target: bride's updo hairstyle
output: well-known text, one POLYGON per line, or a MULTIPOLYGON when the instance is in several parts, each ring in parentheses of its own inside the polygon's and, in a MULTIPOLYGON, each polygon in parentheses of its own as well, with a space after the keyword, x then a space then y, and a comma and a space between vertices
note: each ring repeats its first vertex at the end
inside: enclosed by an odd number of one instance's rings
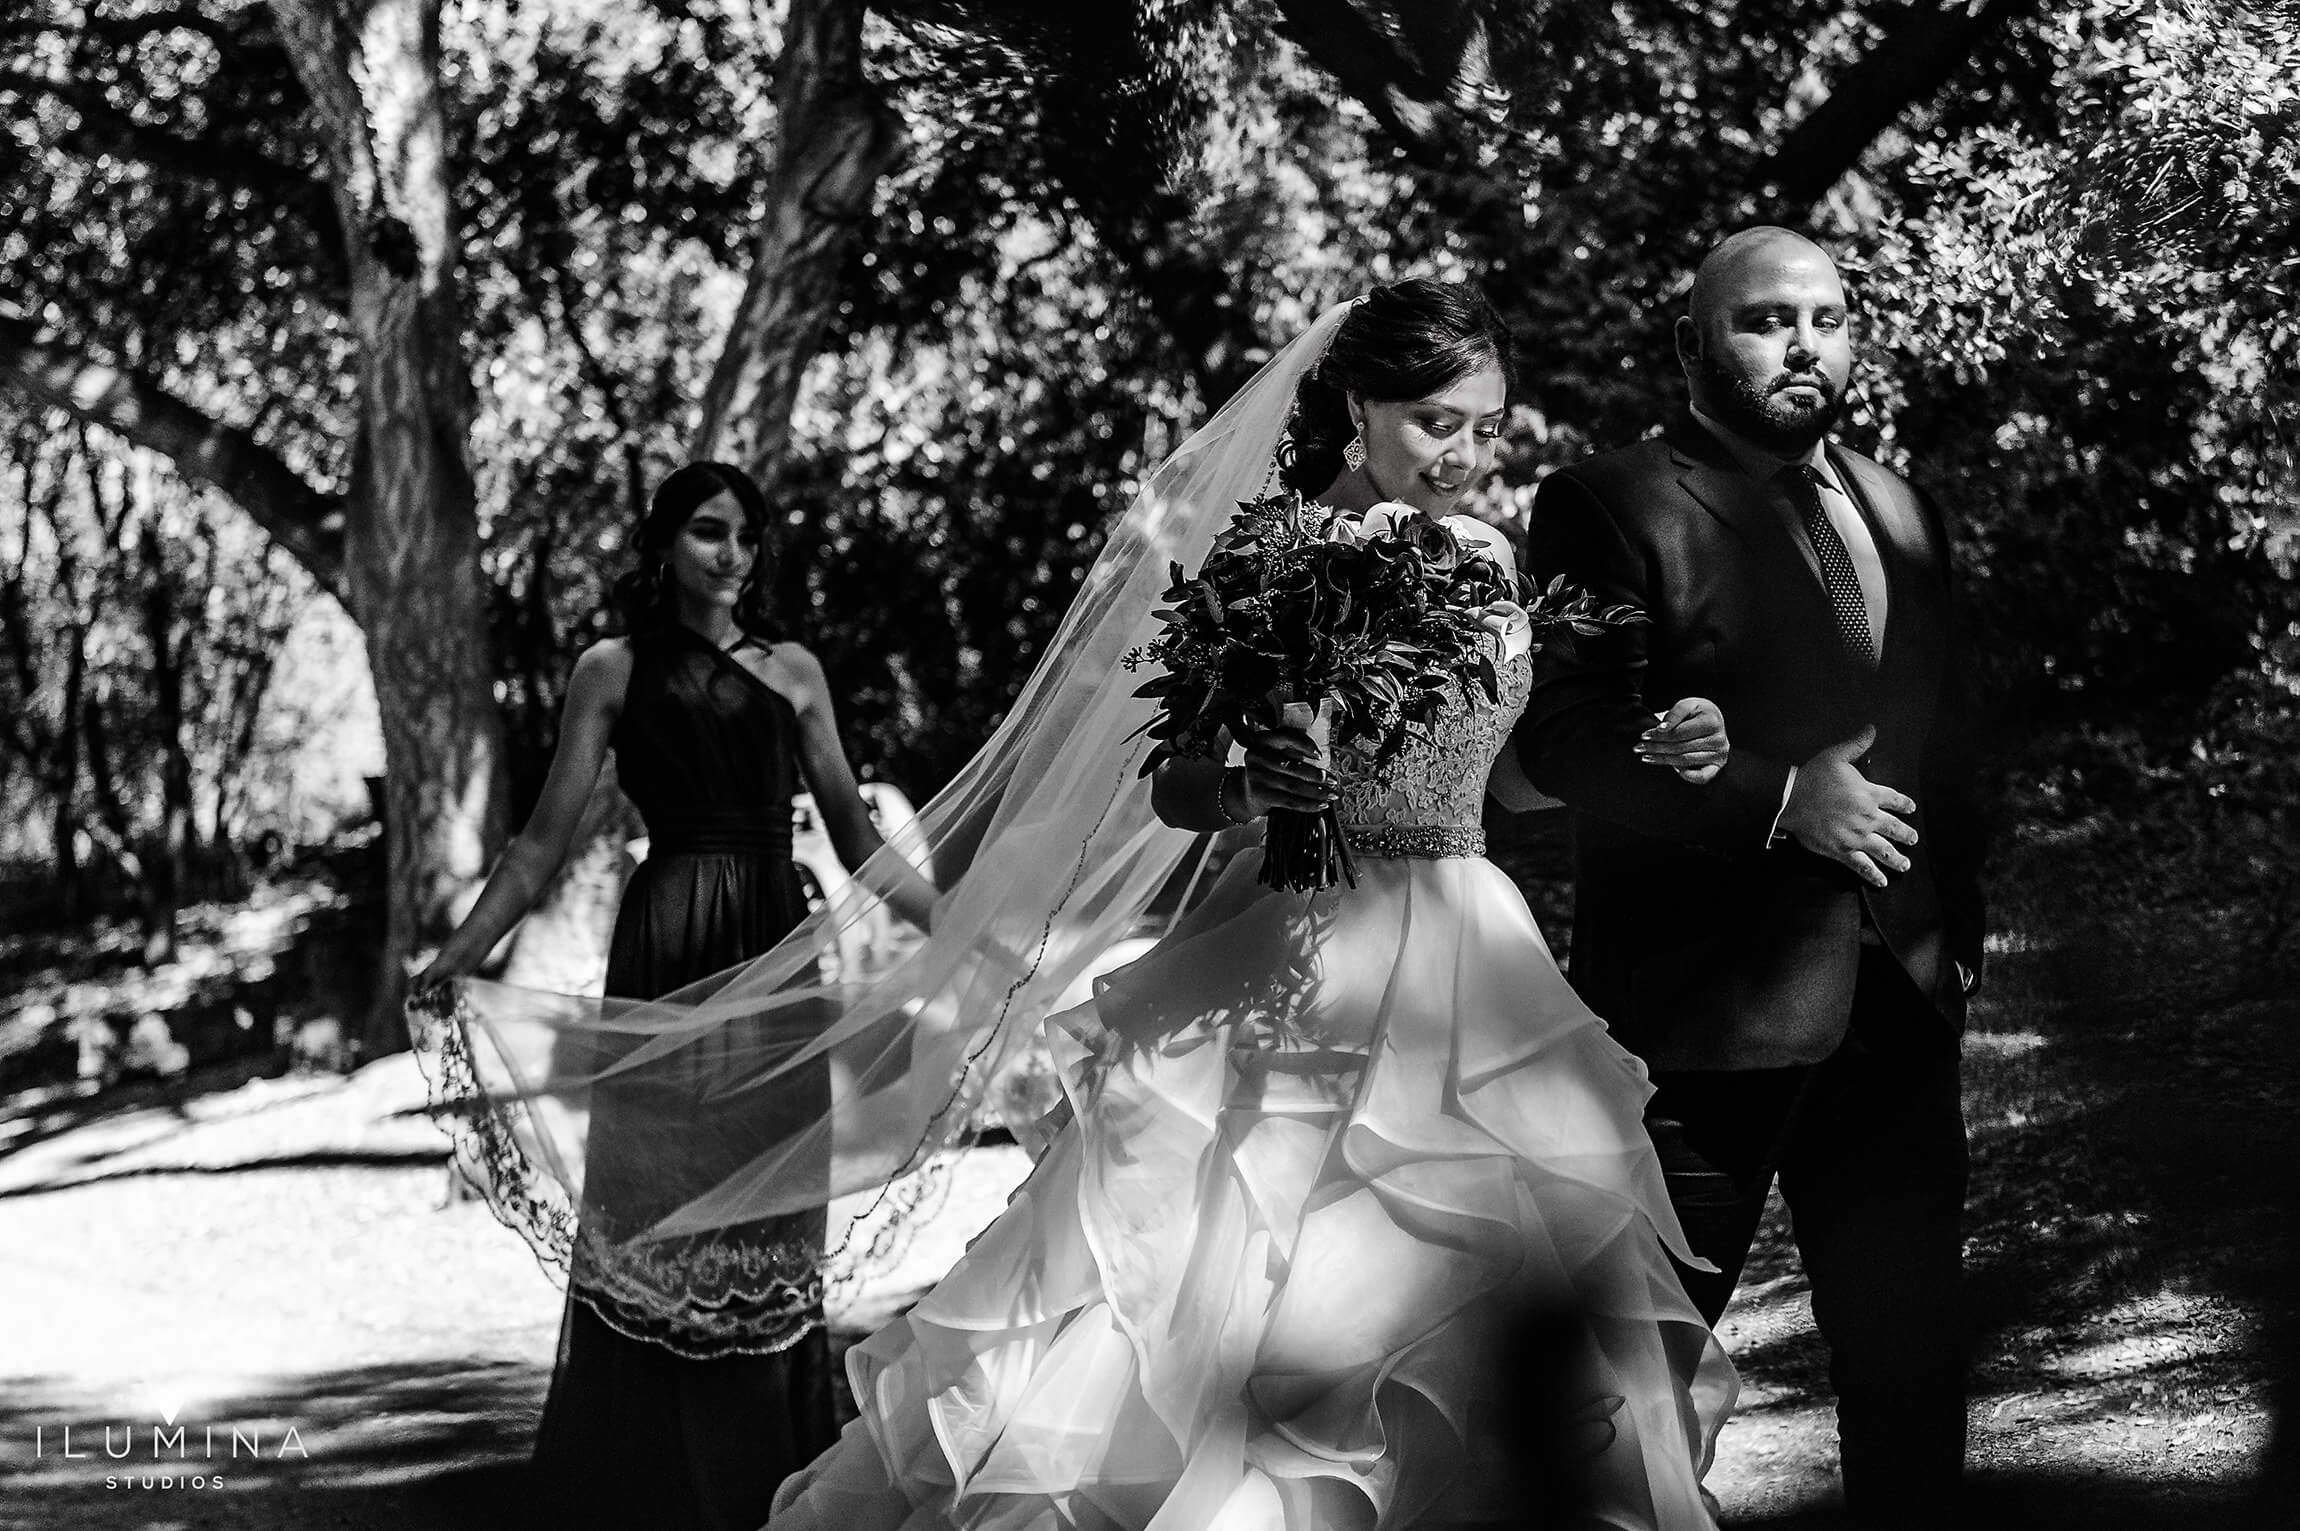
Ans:
POLYGON ((769 510, 762 491, 744 470, 721 462, 697 461, 678 468, 657 487, 636 534, 637 565, 617 578, 609 595, 624 634, 636 637, 655 632, 676 619, 676 604, 663 564, 671 544, 699 508, 724 492, 735 500, 759 549, 732 613, 740 631, 763 640, 775 636, 767 608, 767 591, 774 579, 776 558, 769 536, 769 510))
POLYGON ((1509 330, 1479 289, 1471 285, 1417 278, 1374 289, 1357 302, 1335 332, 1320 366, 1298 384, 1285 443, 1278 453, 1281 482, 1308 496, 1323 492, 1343 471, 1342 451, 1356 433, 1346 403, 1348 395, 1380 402, 1413 401, 1444 391, 1489 363, 1500 366, 1506 384, 1514 383, 1514 346, 1509 330))

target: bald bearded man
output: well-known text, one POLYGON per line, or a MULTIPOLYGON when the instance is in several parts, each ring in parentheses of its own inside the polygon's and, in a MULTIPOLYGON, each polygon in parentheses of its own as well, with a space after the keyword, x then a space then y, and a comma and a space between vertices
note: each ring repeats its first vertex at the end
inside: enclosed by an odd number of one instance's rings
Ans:
POLYGON ((1704 259, 1676 335, 1690 403, 1657 437, 1553 473, 1538 489, 1529 534, 1531 569, 1645 610, 1651 624, 1543 656, 1515 744, 1528 776, 1575 811, 1578 878, 1570 973, 1581 994, 1650 1069, 1656 1090, 1646 1116, 1692 1246, 1718 1270, 1683 1272, 1688 1291, 1713 1324, 1729 1301, 1777 1174, 1832 1362, 1847 1507, 1864 1525, 1941 1525, 1962 1469, 1965 1417, 1959 1286, 1967 1154, 1959 1091, 1959 1049, 1967 996, 1981 965, 1980 833, 1957 670, 1948 537, 1932 501, 1887 469, 1829 439, 1853 364, 1852 318, 1835 264, 1817 245, 1784 229, 1737 233, 1704 259), (1699 787, 1671 773, 1655 710, 1686 694, 1717 700, 1732 741, 1729 762, 1699 787))

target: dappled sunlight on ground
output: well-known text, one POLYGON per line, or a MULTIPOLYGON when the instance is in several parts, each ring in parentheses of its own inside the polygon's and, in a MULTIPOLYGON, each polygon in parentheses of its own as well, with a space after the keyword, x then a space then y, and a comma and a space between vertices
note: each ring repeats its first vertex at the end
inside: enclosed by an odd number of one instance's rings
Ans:
MULTIPOLYGON (((419 1112, 424 1090, 413 1059, 402 1054, 349 1075, 264 1079, 166 1104, 116 1111, 0 1161, 0 1528, 46 1531, 169 1523, 150 1503, 163 1498, 187 1526, 280 1527, 314 1524, 442 1529, 504 1524, 549 1375, 562 1298, 528 1249, 477 1201, 449 1199, 446 1142, 419 1112), (106 1426, 121 1456, 105 1456, 106 1426)), ((951 1263, 1028 1169, 1018 1148, 975 1150, 941 1186, 937 1213, 836 1317, 849 1332, 886 1320, 951 1263)))
MULTIPOLYGON (((2059 902, 2052 880, 2084 876, 2046 864, 2013 898, 1966 1041, 1967 1107, 1976 1166, 1967 1223, 1975 1338, 1970 1457, 1976 1526, 2222 1527, 2235 1523, 2270 1437, 2269 1385, 2277 1363, 2266 1328, 2276 1270, 2289 1270, 2291 1231, 2281 1216, 2291 1152, 2290 1063, 2277 1041, 2293 1014, 2247 997, 2244 972, 2214 968, 2212 949, 2154 945, 2088 926, 2078 904, 2059 902)), ((1833 1436, 1825 1363, 1784 1212, 1776 1196, 1744 1286, 1719 1329, 1745 1376, 1742 1410, 1727 1428, 1713 1480, 1734 1525, 1836 1525, 1833 1436)))

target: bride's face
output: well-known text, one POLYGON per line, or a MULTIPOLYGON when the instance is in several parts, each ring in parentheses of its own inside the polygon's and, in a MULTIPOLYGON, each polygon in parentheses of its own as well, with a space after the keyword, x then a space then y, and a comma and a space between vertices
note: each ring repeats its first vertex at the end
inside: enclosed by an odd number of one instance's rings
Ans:
POLYGON ((1401 500, 1433 516, 1445 515, 1493 465, 1506 399, 1506 383, 1499 365, 1490 362, 1443 391, 1415 401, 1350 400, 1366 449, 1366 463, 1357 474, 1367 480, 1376 500, 1401 500))

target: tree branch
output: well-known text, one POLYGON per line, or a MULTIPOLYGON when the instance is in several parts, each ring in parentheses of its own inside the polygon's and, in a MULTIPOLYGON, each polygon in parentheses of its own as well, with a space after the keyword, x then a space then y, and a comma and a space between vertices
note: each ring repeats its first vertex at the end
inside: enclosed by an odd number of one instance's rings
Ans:
POLYGON ((791 415, 804 374, 836 309, 841 271, 869 216, 878 183, 906 149, 903 124, 864 75, 863 0, 800 0, 787 10, 783 52, 776 62, 777 147, 765 190, 766 210, 754 243, 751 271, 732 328, 706 390, 696 455, 722 458, 748 468, 770 491, 788 453, 791 415))
POLYGON ((53 474, 45 495, 39 492, 37 439, 30 424, 20 427, 13 455, 21 475, 21 500, 27 519, 18 543, 18 556, 12 565, 0 570, 0 632, 5 632, 15 690, 9 706, 0 709, 0 733, 43 781, 52 785, 59 737, 46 728, 33 702, 39 690, 39 667, 32 646, 32 606, 24 591, 31 558, 30 520, 34 514, 54 525, 57 505, 65 494, 65 473, 53 474))
POLYGON ((1362 104, 1414 162, 1429 169, 1456 169, 1461 163, 1459 127, 1447 103, 1453 80, 1436 78, 1348 0, 1276 0, 1292 36, 1310 58, 1362 104))
POLYGON ((1990 0, 1976 8, 1966 0, 1923 0, 1902 10, 1875 46, 1834 81, 1830 94, 1791 129, 1754 174, 1753 184, 1799 215, 1821 199, 1842 176, 1856 167, 1873 143, 1909 109, 1930 102, 1973 57, 1990 36, 2036 6, 2037 0, 1990 0))
POLYGON ((341 226, 329 187, 306 173, 253 149, 212 139, 187 138, 139 121, 111 105, 96 86, 0 69, 0 89, 25 96, 46 95, 74 111, 79 125, 65 136, 67 144, 111 152, 161 170, 251 194, 301 222, 315 235, 332 268, 327 274, 340 282, 345 268, 341 226))
POLYGON ((62 409, 85 424, 97 426, 169 459, 182 477, 208 485, 232 499, 333 594, 344 594, 344 509, 340 498, 318 491, 248 431, 222 423, 172 394, 151 378, 39 340, 32 325, 0 313, 0 384, 43 406, 62 409))

